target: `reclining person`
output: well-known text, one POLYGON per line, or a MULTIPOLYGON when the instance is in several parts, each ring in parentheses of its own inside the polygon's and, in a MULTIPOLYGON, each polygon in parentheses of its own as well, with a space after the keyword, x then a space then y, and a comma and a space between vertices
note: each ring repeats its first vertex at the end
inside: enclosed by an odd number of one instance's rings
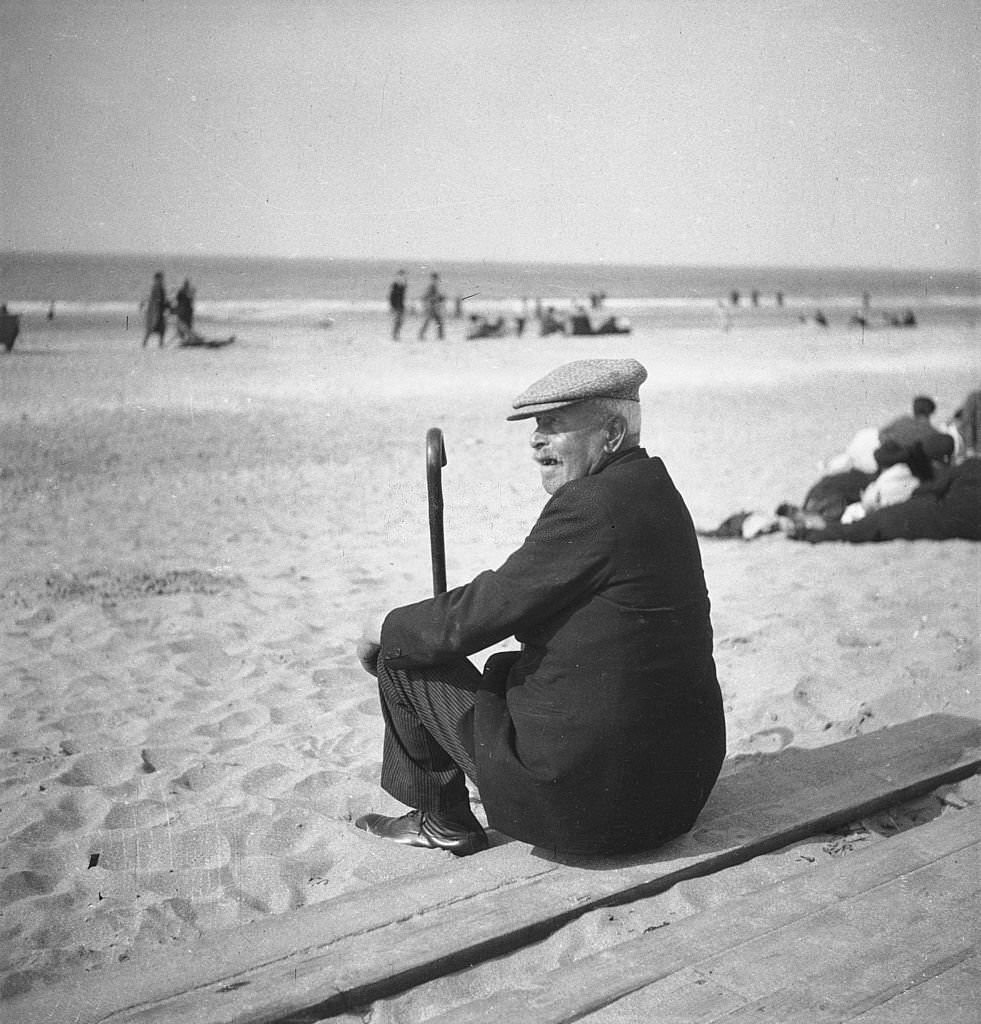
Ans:
POLYGON ((505 333, 505 325, 503 317, 499 317, 494 321, 490 321, 486 317, 476 314, 472 314, 469 319, 470 323, 466 336, 468 340, 472 340, 490 337, 502 337, 505 333))
POLYGON ((878 475, 863 489, 859 500, 846 508, 839 520, 844 524, 856 521, 870 512, 908 500, 921 485, 933 479, 938 472, 948 465, 954 452, 954 439, 948 434, 938 434, 923 441, 915 441, 908 449, 891 440, 884 442, 876 452, 876 460, 881 469, 878 475))
POLYGON ((958 539, 981 540, 981 458, 968 458, 963 462, 921 485, 907 501, 880 508, 849 524, 830 522, 820 526, 799 521, 788 531, 791 538, 810 542, 843 541, 851 543, 878 542, 900 539, 911 540, 925 539, 936 540, 958 539))
POLYGON ((596 335, 621 334, 629 334, 633 331, 630 325, 623 317, 611 316, 601 323, 593 332, 596 335))

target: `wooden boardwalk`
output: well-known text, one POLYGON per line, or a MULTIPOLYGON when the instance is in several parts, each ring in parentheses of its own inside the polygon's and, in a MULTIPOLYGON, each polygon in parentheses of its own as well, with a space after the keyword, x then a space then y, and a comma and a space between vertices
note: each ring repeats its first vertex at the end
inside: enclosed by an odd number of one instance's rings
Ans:
POLYGON ((519 980, 506 992, 431 1018, 432 1024, 499 1024, 504 1021, 555 1024, 581 1020, 596 1024, 663 1022, 772 1022, 776 1024, 818 1024, 843 1021, 977 1024, 981 1002, 981 917, 979 913, 981 810, 973 808, 952 813, 861 852, 796 876, 537 977, 519 980))
MULTIPOLYGON (((714 873, 976 773, 981 765, 981 726, 973 720, 935 715, 816 750, 792 750, 721 780, 693 832, 645 857, 604 861, 564 861, 515 841, 463 861, 440 857, 431 870, 169 949, 10 1000, 3 1008, 12 1024, 98 1024, 232 1024, 318 1021, 535 942, 592 909, 662 892, 683 879, 714 873)), ((829 966, 832 982, 846 966, 862 971, 855 955, 865 940, 845 909, 853 881, 830 874, 825 884, 837 896, 821 905, 822 891, 769 893, 789 917, 748 933, 747 920, 760 910, 739 912, 723 930, 730 941, 737 933, 752 937, 757 958, 753 973, 724 965, 727 949, 712 947, 719 960, 698 967, 706 976, 696 979, 680 961, 658 986, 678 987, 690 979, 692 992, 680 998, 682 1004, 713 985, 733 999, 732 1013, 757 1014, 753 1020, 793 1020, 778 1009, 768 1018, 759 1000, 786 998, 787 989, 771 992, 760 979, 782 973, 784 982, 795 976, 784 939, 798 923, 802 958, 814 955, 807 939, 813 920, 838 921, 843 967, 829 966), (793 916, 802 900, 811 900, 812 918, 793 916)), ((961 825, 946 824, 937 843, 949 852, 894 878, 891 898, 870 884, 868 895, 882 914, 898 894, 917 894, 918 905, 934 904, 960 922, 969 899, 962 890, 948 900, 943 894, 958 874, 957 859, 977 855, 961 825)), ((917 968, 965 985, 977 979, 977 963, 958 945, 955 950, 925 941, 936 921, 910 938, 915 953, 937 949, 917 968)), ((530 1016, 527 996, 517 1017, 496 1010, 495 1020, 573 1020, 586 1012, 613 1013, 629 999, 647 999, 652 980, 643 974, 605 1000, 558 1016, 530 1016)), ((683 926, 678 922, 659 940, 670 947, 683 926)), ((880 916, 881 932, 896 927, 894 918, 880 916)), ((605 1020, 659 1019, 643 1014, 605 1020)), ((963 813, 952 813, 950 823, 968 821, 963 813)), ((485 1019, 456 1013, 456 1021, 485 1019)), ((807 1020, 843 1019, 832 1015, 807 1020)))

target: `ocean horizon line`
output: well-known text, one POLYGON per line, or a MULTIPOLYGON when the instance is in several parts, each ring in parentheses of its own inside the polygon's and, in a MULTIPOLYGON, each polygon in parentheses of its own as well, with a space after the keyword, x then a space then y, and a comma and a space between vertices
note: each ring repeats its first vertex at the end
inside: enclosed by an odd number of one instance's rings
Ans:
POLYGON ((443 291, 451 302, 480 296, 480 301, 520 298, 597 306, 607 299, 701 300, 724 301, 736 307, 743 300, 759 306, 766 298, 780 306, 786 300, 827 301, 835 299, 862 304, 869 295, 909 305, 948 296, 977 302, 981 295, 981 273, 965 271, 854 268, 647 264, 504 262, 492 261, 430 261, 300 257, 104 254, 0 252, 0 302, 138 302, 146 298, 154 273, 163 271, 167 287, 174 288, 181 279, 190 279, 200 304, 209 300, 244 303, 303 303, 312 299, 362 302, 387 301, 389 286, 398 268, 407 270, 412 301, 418 300, 431 272, 439 272, 443 291))
POLYGON ((258 261, 299 264, 367 264, 398 268, 406 266, 419 269, 447 265, 549 268, 590 268, 673 270, 700 272, 730 272, 855 273, 913 275, 936 274, 973 276, 981 282, 981 268, 968 266, 914 265, 803 262, 799 263, 767 262, 738 263, 689 261, 588 260, 448 256, 434 257, 388 257, 338 255, 289 255, 258 253, 197 252, 193 251, 83 250, 26 248, 0 249, 0 258, 132 259, 141 261, 210 260, 247 263, 258 261))

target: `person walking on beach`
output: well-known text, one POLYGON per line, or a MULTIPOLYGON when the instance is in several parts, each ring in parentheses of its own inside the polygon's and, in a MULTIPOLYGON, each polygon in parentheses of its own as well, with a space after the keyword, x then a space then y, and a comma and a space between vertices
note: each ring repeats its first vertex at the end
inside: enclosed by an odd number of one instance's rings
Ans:
POLYGON ((425 312, 425 316, 419 332, 419 339, 423 340, 430 322, 435 322, 439 340, 444 339, 444 331, 443 308, 445 297, 441 291, 438 273, 433 272, 428 286, 422 297, 425 312))
POLYGON ((718 776, 725 750, 723 709, 714 660, 708 595, 692 519, 663 462, 641 448, 639 388, 648 373, 635 359, 592 359, 563 364, 516 397, 509 420, 535 419, 530 450, 549 500, 525 542, 495 571, 483 571, 469 583, 429 599, 395 609, 368 627, 358 646, 358 661, 377 678, 385 728, 381 786, 412 810, 398 817, 369 812, 355 821, 358 828, 388 841, 470 855, 488 847, 488 837, 471 810, 466 778, 478 786, 490 826, 525 842, 572 854, 613 854, 650 849, 691 829, 718 776), (513 635, 523 649, 490 656, 482 674, 466 657, 513 635))
POLYGON ((404 319, 405 307, 405 298, 407 287, 406 270, 400 269, 390 287, 388 297, 389 307, 392 319, 392 340, 399 341, 400 333, 404 319))
POLYGON ((145 332, 142 345, 145 348, 150 337, 154 334, 159 335, 159 347, 163 347, 166 330, 166 313, 170 307, 166 296, 163 273, 158 271, 154 274, 152 287, 146 303, 145 314, 145 332))

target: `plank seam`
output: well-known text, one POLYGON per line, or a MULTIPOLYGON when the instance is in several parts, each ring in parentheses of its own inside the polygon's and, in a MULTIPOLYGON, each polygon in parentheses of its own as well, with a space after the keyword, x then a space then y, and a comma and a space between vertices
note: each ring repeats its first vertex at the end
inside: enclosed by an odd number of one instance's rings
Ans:
POLYGON ((929 965, 918 978, 910 980, 904 985, 895 985, 886 990, 885 998, 874 996, 870 997, 857 1013, 853 1013, 846 1019, 851 1021, 858 1020, 865 1016, 869 1010, 884 1006, 914 990, 921 985, 950 971, 977 954, 977 946, 970 945, 929 965))

